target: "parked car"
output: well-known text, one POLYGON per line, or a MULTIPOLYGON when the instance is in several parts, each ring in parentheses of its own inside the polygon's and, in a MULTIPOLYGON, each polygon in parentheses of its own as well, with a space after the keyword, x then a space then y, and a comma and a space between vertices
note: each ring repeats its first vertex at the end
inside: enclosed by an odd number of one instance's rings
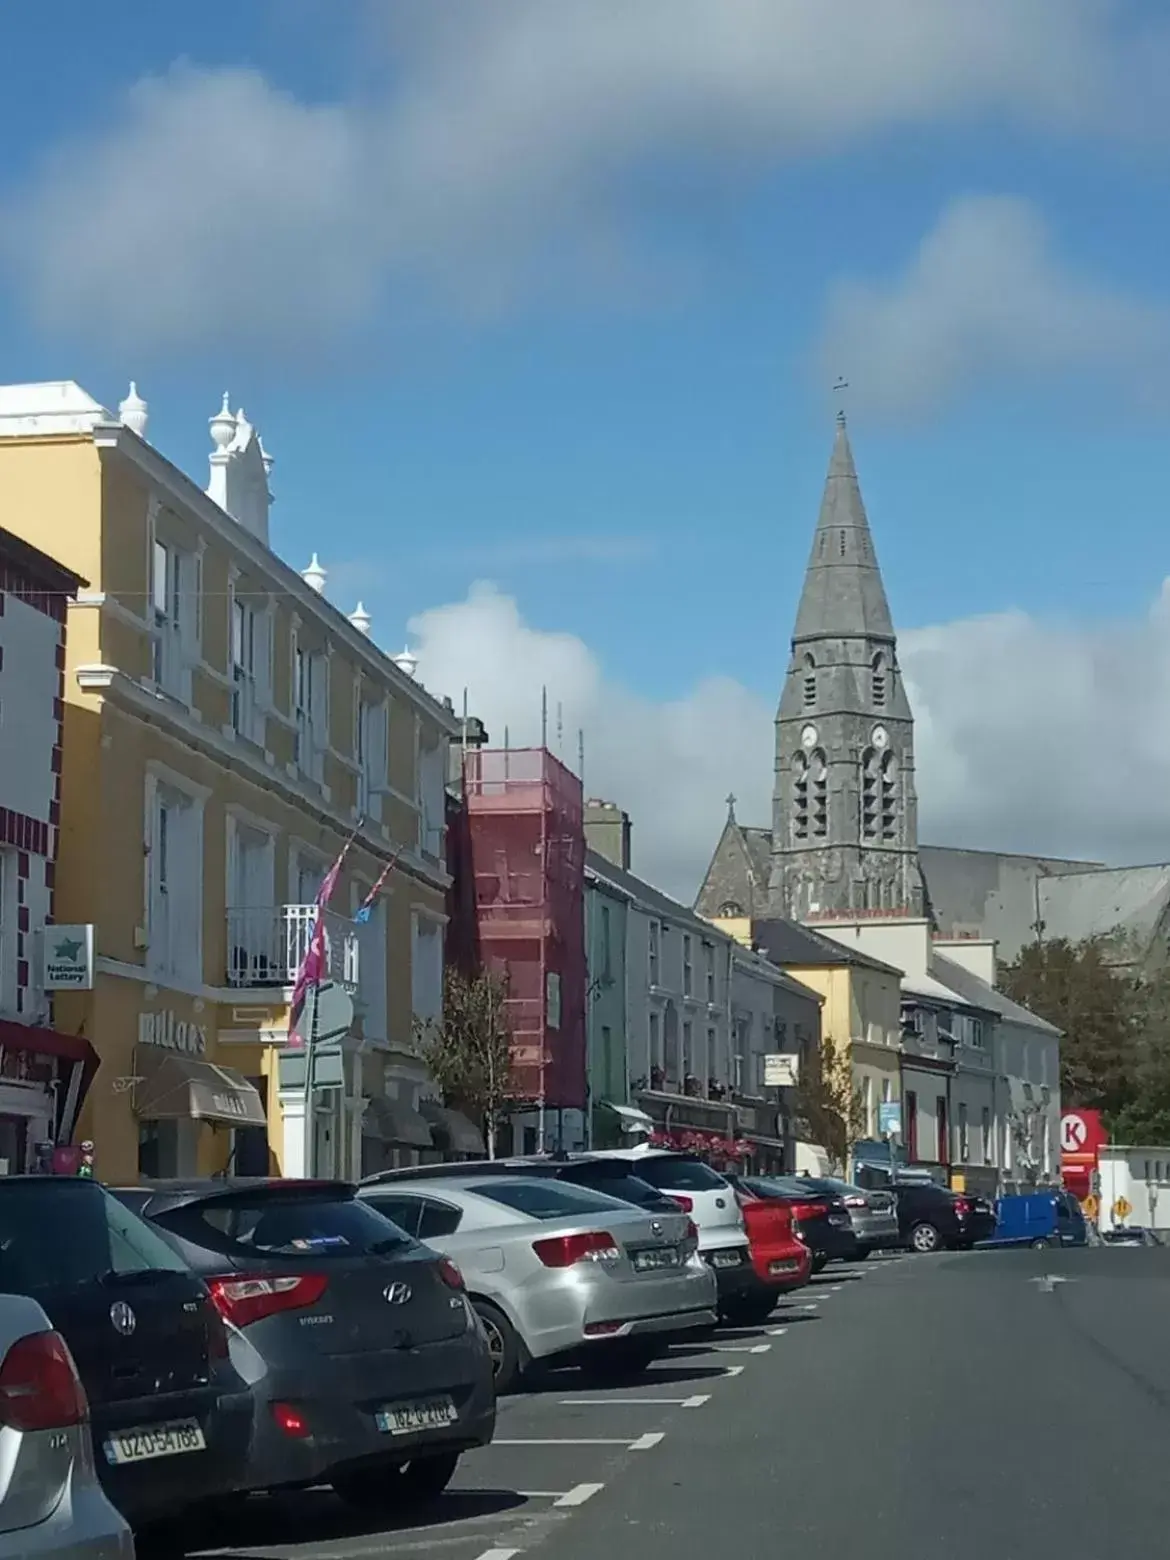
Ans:
POLYGON ((891 1190, 867 1189, 833 1177, 797 1177, 800 1187, 840 1198, 849 1214, 856 1245, 851 1260, 865 1260, 873 1250, 893 1249, 901 1244, 895 1200, 891 1190))
POLYGON ((817 1274, 832 1260, 851 1260, 857 1256, 857 1243, 849 1210, 838 1193, 813 1190, 809 1178, 779 1176, 761 1177, 732 1174, 728 1178, 736 1187, 762 1199, 781 1201, 789 1207, 797 1235, 812 1253, 812 1271, 817 1274))
POLYGON ((692 1218, 698 1230, 700 1256, 713 1268, 718 1283, 718 1307, 721 1318, 729 1319, 742 1301, 756 1290, 757 1283, 743 1211, 726 1176, 718 1173, 695 1155, 641 1146, 635 1148, 598 1151, 592 1157, 628 1164, 638 1177, 673 1198, 692 1218))
POLYGON ((481 1160, 402 1167, 376 1173, 361 1182, 363 1187, 386 1186, 408 1181, 447 1179, 456 1171, 460 1177, 499 1176, 530 1176, 551 1178, 600 1191, 648 1211, 677 1213, 679 1203, 653 1186, 624 1161, 580 1153, 564 1153, 551 1156, 516 1156, 505 1159, 481 1160))
POLYGON ((683 1212, 645 1211, 612 1197, 547 1176, 463 1175, 452 1165, 448 1177, 362 1186, 361 1199, 457 1262, 466 1275, 469 1293, 490 1338, 499 1392, 513 1388, 530 1362, 578 1364, 601 1374, 628 1374, 646 1367, 671 1340, 716 1323, 716 1286, 712 1271, 696 1256, 697 1234, 692 1220, 683 1212))
POLYGON ((904 1243, 917 1253, 930 1253, 941 1249, 968 1250, 995 1233, 996 1219, 993 1207, 985 1198, 966 1194, 958 1194, 924 1181, 919 1183, 896 1182, 893 1191, 897 1204, 899 1227, 904 1243))
POLYGON ((1061 1246, 1084 1246, 1088 1244, 1088 1228, 1080 1203, 1073 1194, 1062 1189, 1047 1188, 1033 1193, 1000 1197, 995 1204, 996 1226, 992 1235, 979 1243, 987 1247, 1028 1246, 1039 1248, 1061 1246))
POLYGON ((744 1189, 736 1192, 743 1209, 757 1283, 756 1290, 728 1303, 727 1320, 750 1326, 764 1321, 772 1312, 781 1296, 803 1286, 809 1279, 812 1267, 812 1253, 796 1234, 790 1207, 784 1201, 760 1199, 744 1189))
POLYGON ((331 1483, 341 1497, 358 1506, 393 1509, 437 1496, 447 1486, 462 1452, 492 1440, 496 1413, 488 1344, 455 1266, 382 1217, 348 1182, 232 1178, 165 1182, 121 1190, 116 1194, 154 1224, 203 1278, 227 1326, 233 1358, 254 1392, 253 1436, 247 1471, 250 1487, 272 1489, 331 1483))
POLYGON ((100 1185, 90 1179, 54 1176, 0 1177, 0 1290, 34 1297, 69 1346, 89 1402, 98 1475, 112 1502, 135 1529, 237 1488, 246 1457, 251 1425, 251 1395, 230 1363, 227 1333, 205 1285, 162 1238, 100 1185))
POLYGON ((96 1475, 87 1397, 69 1347, 39 1304, 28 1296, 0 1294, 0 1560, 135 1560, 131 1528, 109 1500, 96 1475))

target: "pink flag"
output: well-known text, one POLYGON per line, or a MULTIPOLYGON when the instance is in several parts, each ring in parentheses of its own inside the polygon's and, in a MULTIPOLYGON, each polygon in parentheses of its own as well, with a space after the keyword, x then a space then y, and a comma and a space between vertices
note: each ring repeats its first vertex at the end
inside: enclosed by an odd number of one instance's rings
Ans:
POLYGON ((288 1044, 290 1048, 301 1048, 305 1043, 305 1036, 299 1032, 299 1023, 309 990, 321 984, 327 972, 327 950, 324 914, 331 901, 347 854, 353 838, 347 840, 338 857, 323 880, 316 899, 316 913, 307 949, 297 970, 290 1006, 290 1018, 288 1044))

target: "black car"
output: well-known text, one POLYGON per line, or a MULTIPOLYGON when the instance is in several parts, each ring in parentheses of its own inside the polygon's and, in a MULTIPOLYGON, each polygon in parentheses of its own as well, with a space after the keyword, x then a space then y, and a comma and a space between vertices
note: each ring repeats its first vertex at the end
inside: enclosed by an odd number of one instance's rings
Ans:
POLYGON ((227 1331, 204 1283, 157 1233, 93 1180, 55 1176, 0 1177, 0 1290, 35 1297, 70 1347, 88 1397, 98 1475, 111 1500, 134 1527, 144 1527, 204 1501, 238 1489, 252 1426, 252 1394, 230 1364, 227 1331))
POLYGON ((231 1178, 161 1183, 116 1192, 156 1226, 203 1278, 227 1324, 234 1362, 255 1390, 255 1419, 249 1470, 250 1487, 272 1489, 331 1483, 339 1495, 357 1505, 390 1509, 435 1497, 447 1486, 463 1451, 492 1441, 496 1408, 488 1344, 453 1264, 419 1243, 355 1196, 356 1187, 345 1182, 231 1178))
POLYGON ((730 1174, 726 1177, 732 1184, 757 1197, 784 1201, 791 1208, 794 1232, 812 1251, 812 1272, 821 1272, 829 1261, 855 1259, 858 1254, 858 1245, 848 1207, 841 1195, 811 1187, 805 1178, 797 1176, 775 1176, 761 1177, 730 1174))
POLYGON ((968 1194, 960 1194, 924 1181, 916 1183, 895 1182, 892 1188, 896 1201, 900 1234, 906 1244, 917 1253, 930 1253, 941 1249, 968 1250, 994 1233, 997 1223, 994 1207, 984 1197, 968 1194))

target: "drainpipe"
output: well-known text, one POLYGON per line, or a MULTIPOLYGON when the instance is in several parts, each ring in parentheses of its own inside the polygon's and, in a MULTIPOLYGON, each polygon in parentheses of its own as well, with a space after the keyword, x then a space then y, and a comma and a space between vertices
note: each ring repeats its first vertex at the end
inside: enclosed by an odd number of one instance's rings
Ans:
MULTIPOLYGON (((732 1017, 733 1018, 732 983, 734 961, 735 939, 729 937, 727 947, 725 1019, 727 1042, 727 1055, 733 1067, 732 1048, 734 1042, 732 1017)), ((728 1122, 729 1128, 737 1122, 736 1108, 733 1101, 729 1114, 728 1122)), ((729 1077, 727 1084, 729 1096, 733 1093, 733 1079, 729 1077)))

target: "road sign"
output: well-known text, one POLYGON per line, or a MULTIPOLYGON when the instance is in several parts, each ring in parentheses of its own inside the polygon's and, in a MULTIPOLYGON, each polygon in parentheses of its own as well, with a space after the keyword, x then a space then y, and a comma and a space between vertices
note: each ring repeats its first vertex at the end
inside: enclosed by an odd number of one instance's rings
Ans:
POLYGON ((354 1018, 353 998, 338 984, 330 981, 308 989, 301 1014, 295 1017, 296 1034, 306 1043, 311 1035, 317 1046, 350 1033, 354 1018))
POLYGON ((1076 1153, 1083 1150, 1088 1138, 1088 1126, 1083 1117, 1075 1113, 1067 1113, 1061 1119, 1061 1150, 1065 1153, 1076 1153))
POLYGON ((1120 1220, 1124 1220, 1133 1212, 1132 1205, 1123 1195, 1115 1201, 1112 1207, 1112 1212, 1115 1219, 1120 1220))
POLYGON ((1100 1209, 1099 1199, 1096 1195, 1090 1194, 1084 1201, 1082 1205, 1083 1211, 1087 1219, 1096 1219, 1100 1209))
POLYGON ((901 1101, 882 1101, 879 1106, 879 1128, 881 1136, 886 1137, 901 1136, 901 1101))
POLYGON ((764 1083, 766 1087, 793 1087, 799 1083, 799 1055, 786 1053, 769 1053, 764 1055, 764 1083))
MULTIPOLYGON (((335 1041, 313 1046, 313 1088, 328 1089, 344 1087, 344 1064, 340 1042, 335 1041)), ((287 1048, 278 1051, 278 1071, 279 1087, 282 1092, 299 1093, 304 1091, 307 1060, 307 1047, 287 1048)))

